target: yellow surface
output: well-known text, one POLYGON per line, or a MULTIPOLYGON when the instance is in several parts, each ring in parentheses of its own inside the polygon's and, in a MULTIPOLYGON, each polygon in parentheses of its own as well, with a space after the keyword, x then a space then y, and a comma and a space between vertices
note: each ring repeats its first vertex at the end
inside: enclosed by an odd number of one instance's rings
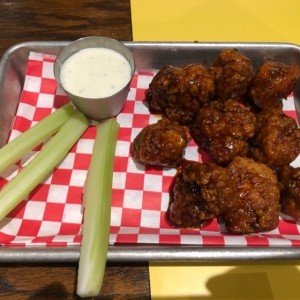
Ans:
POLYGON ((152 300, 185 300, 189 299, 196 300, 200 299, 207 300, 212 299, 217 300, 244 300, 248 299, 259 300, 300 300, 300 266, 292 263, 288 264, 284 262, 275 264, 227 265, 204 265, 199 263, 171 264, 151 263, 150 268, 150 279, 152 300))
POLYGON ((248 42, 252 41, 259 42, 288 42, 300 44, 300 0, 287 0, 283 1, 277 0, 131 0, 131 6, 133 30, 133 40, 138 41, 207 41, 248 42))
MULTIPOLYGON (((287 0, 283 1, 275 0, 131 0, 133 35, 134 41, 192 41, 249 42, 287 42, 300 44, 300 0, 287 0)), ((259 299, 293 300, 300 299, 300 262, 297 263, 234 265, 204 265, 199 263, 189 264, 167 263, 163 264, 155 263, 150 263, 150 277, 152 300, 207 299, 226 299, 230 300, 259 299)))

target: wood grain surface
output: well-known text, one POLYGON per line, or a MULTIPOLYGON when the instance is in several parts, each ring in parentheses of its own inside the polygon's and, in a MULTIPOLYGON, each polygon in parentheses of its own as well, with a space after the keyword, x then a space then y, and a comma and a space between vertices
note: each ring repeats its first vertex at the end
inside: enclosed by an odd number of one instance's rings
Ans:
MULTIPOLYGON (((71 264, 31 265, 26 264, 22 265, 5 265, 0 267, 0 299, 31 300, 46 300, 55 299, 60 300, 81 299, 76 296, 76 292, 77 264, 71 264)), ((93 299, 150 299, 149 292, 149 280, 147 264, 120 264, 111 264, 107 266, 103 284, 101 290, 100 295, 93 299)))
POLYGON ((103 35, 123 40, 132 40, 130 0, 124 0, 118 1, 110 0, 106 1, 102 0, 34 0, 0 0, 0 56, 9 47, 17 43, 29 41, 73 40, 81 37, 93 35, 103 35))
MULTIPOLYGON (((22 42, 35 41, 51 41, 74 40, 84 36, 97 35, 103 35, 126 41, 132 40, 130 0, 113 1, 92 0, 0 0, 0 56, 4 53, 8 48, 22 42)), ((0 299, 26 299, 30 300, 37 299, 79 299, 76 295, 77 262, 72 264, 0 264, 0 299)), ((150 299, 149 276, 147 263, 141 264, 133 264, 116 263, 107 265, 104 281, 100 295, 95 299, 150 299)))

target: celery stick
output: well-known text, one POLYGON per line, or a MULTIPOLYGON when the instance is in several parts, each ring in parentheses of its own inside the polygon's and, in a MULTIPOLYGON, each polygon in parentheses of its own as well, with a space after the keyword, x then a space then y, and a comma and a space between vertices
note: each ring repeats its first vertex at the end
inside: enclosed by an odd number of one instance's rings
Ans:
POLYGON ((5 170, 20 159, 30 150, 44 141, 58 131, 62 125, 70 116, 74 111, 74 107, 70 104, 66 104, 66 105, 57 110, 30 128, 0 149, 0 172, 5 170))
POLYGON ((86 181, 84 192, 84 218, 79 264, 77 287, 77 294, 82 297, 93 297, 99 294, 101 287, 105 270, 106 261, 109 239, 110 220, 111 210, 111 203, 113 168, 113 164, 119 126, 115 119, 111 118, 97 125, 97 131, 91 160, 86 181))
POLYGON ((63 159, 67 154, 70 149, 77 141, 88 126, 88 122, 82 113, 75 110, 67 122, 63 124, 59 131, 51 138, 40 152, 10 181, 4 186, 0 192, 0 221, 44 179, 48 176, 51 172, 63 159))

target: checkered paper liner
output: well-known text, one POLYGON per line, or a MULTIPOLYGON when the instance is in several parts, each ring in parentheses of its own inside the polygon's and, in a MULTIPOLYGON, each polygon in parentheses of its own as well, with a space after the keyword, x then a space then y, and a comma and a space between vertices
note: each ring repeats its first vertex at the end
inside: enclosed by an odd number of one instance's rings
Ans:
MULTIPOLYGON (((114 164, 110 238, 110 243, 155 244, 193 244, 207 246, 213 245, 218 246, 300 246, 300 225, 286 217, 282 217, 278 228, 270 232, 250 235, 230 235, 220 231, 221 224, 215 219, 205 227, 200 229, 174 229, 167 223, 165 218, 169 200, 169 188, 176 173, 174 169, 144 167, 134 162, 130 154, 130 145, 137 134, 147 125, 157 122, 159 116, 151 115, 144 103, 144 94, 156 71, 152 70, 137 70, 132 80, 131 87, 125 107, 117 117, 120 127, 114 164)), ((13 246, 60 246, 79 245, 81 240, 82 206, 82 192, 91 156, 95 134, 95 127, 89 127, 66 157, 48 178, 34 189, 0 224, 0 245, 8 247, 13 246)), ((53 65, 55 56, 46 54, 31 52, 29 56, 26 75, 23 89, 9 140, 11 140, 64 104, 69 101, 63 91, 58 87, 53 74, 53 65)), ((31 152, 1 177, 0 187, 18 173, 20 165, 25 165, 40 150, 41 146, 31 152)), ((187 148, 185 157, 190 160, 203 161, 196 145, 192 141, 187 148)), ((292 94, 284 103, 284 108, 287 114, 295 118, 295 109, 292 94)), ((300 158, 298 157, 293 166, 300 166, 300 158)))

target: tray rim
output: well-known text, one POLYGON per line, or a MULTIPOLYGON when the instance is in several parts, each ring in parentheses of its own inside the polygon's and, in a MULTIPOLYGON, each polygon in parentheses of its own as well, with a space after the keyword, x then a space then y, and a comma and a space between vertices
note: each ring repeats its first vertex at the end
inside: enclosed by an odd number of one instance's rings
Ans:
MULTIPOLYGON (((283 247, 238 247, 234 246, 230 247, 205 247, 196 245, 192 246, 152 245, 123 245, 122 244, 109 246, 107 258, 108 262, 126 262, 130 263, 135 262, 168 262, 172 261, 214 263, 243 262, 274 261, 299 261, 300 255, 300 247, 293 247, 289 248, 283 247)), ((18 247, 10 247, 0 248, 0 263, 70 263, 79 261, 80 250, 79 246, 70 246, 68 247, 28 247, 24 248, 18 247)))
MULTIPOLYGON (((109 246, 107 258, 108 262, 117 262, 121 261, 132 262, 167 261, 186 261, 209 262, 225 262, 248 261, 270 261, 289 260, 294 261, 300 259, 300 247, 272 246, 273 247, 259 246, 248 247, 238 246, 212 246, 190 245, 153 245, 149 244, 145 245, 141 244, 136 245, 117 244, 109 246)), ((74 262, 78 261, 80 253, 80 245, 63 247, 49 246, 48 247, 36 246, 18 247, 20 246, 0 246, 0 263, 30 263, 34 262, 47 263, 59 263, 74 262)), ((300 45, 292 43, 276 42, 224 42, 172 41, 165 42, 163 41, 122 41, 129 46, 164 47, 168 46, 185 47, 223 47, 271 47, 294 48, 300 52, 300 45)), ((3 54, 0 61, 0 75, 4 73, 9 57, 16 51, 25 47, 29 51, 37 51, 36 48, 43 47, 55 47, 59 49, 72 41, 64 40, 66 41, 29 41, 16 44, 8 48, 3 54)))

